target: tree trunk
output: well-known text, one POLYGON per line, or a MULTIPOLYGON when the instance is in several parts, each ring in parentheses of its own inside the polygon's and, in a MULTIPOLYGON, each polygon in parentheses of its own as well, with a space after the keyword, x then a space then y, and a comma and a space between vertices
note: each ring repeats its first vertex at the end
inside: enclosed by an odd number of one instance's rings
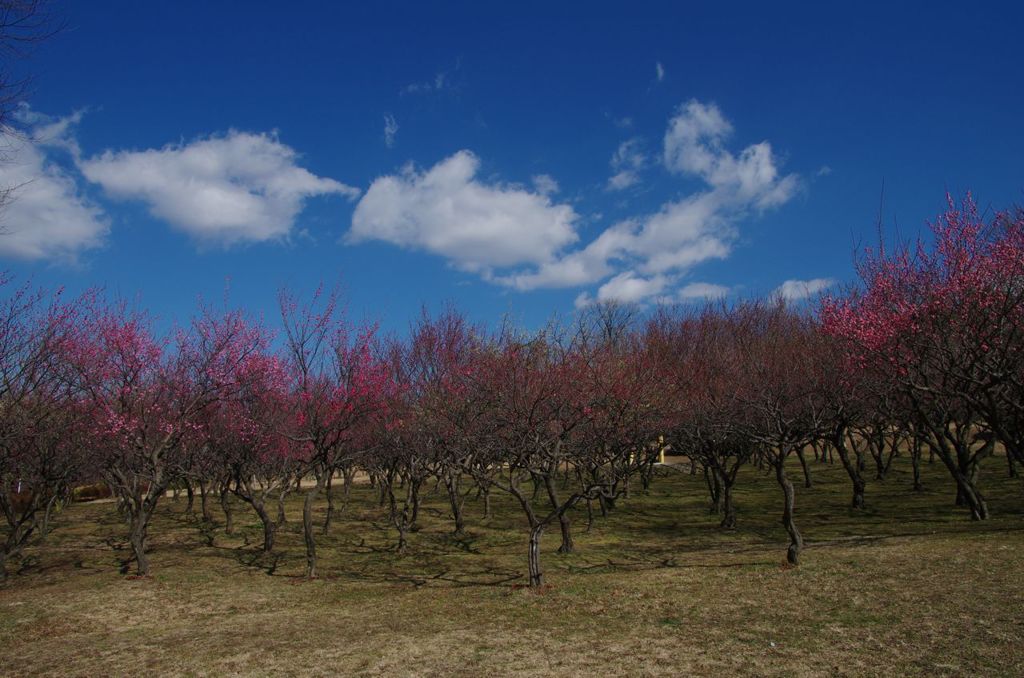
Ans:
POLYGON ((2 550, 0 550, 0 582, 4 581, 7 577, 6 563, 11 556, 15 556, 20 553, 24 545, 28 540, 35 526, 35 518, 23 516, 20 520, 16 520, 14 524, 9 527, 8 535, 2 550))
POLYGON ((287 523, 287 517, 285 511, 284 500, 288 490, 288 483, 284 483, 278 496, 277 503, 277 524, 280 525, 287 523))
POLYGON ((802 468, 805 482, 805 488, 812 488, 812 481, 809 468, 805 457, 804 450, 801 448, 796 452, 802 468))
POLYGON ((965 506, 971 511, 971 519, 976 521, 981 520, 986 520, 989 516, 987 503, 971 478, 957 469, 953 474, 957 484, 957 498, 956 502, 958 506, 965 506))
POLYGON ((142 576, 148 576, 150 569, 149 562, 145 552, 149 513, 143 506, 132 512, 130 523, 130 531, 129 538, 137 568, 137 575, 142 576))
POLYGON ((322 534, 326 535, 328 534, 332 518, 335 510, 334 495, 332 488, 333 473, 330 473, 327 479, 325 488, 328 505, 325 518, 322 529, 322 534))
POLYGON ((544 528, 544 524, 539 524, 531 529, 529 541, 529 553, 528 557, 529 577, 529 585, 532 587, 538 587, 543 585, 543 574, 541 569, 540 556, 540 543, 544 528))
POLYGON ((277 525, 266 510, 264 501, 252 502, 253 508, 262 522, 264 534, 263 553, 271 553, 274 547, 277 525))
MULTIPOLYGON (((395 550, 397 554, 404 555, 407 551, 408 544, 407 537, 407 516, 398 517, 394 521, 397 527, 398 535, 398 539, 395 550)), ((407 513, 407 509, 403 509, 402 514, 407 513)))
POLYGON ((201 503, 201 512, 203 521, 208 522, 212 522, 212 516, 210 513, 208 502, 208 497, 207 486, 205 480, 200 480, 199 482, 201 503))
POLYGON ((775 461, 776 479, 783 491, 784 497, 784 507, 782 519, 782 523, 790 538, 790 542, 787 552, 787 561, 792 565, 798 565, 800 553, 803 546, 803 541, 794 521, 795 493, 793 485, 785 473, 785 456, 783 455, 775 461))
POLYGON ((220 504, 225 517, 225 533, 229 535, 233 534, 233 513, 231 509, 229 495, 229 484, 225 484, 221 489, 220 494, 220 504))
POLYGON ((454 535, 462 535, 464 532, 464 519, 459 484, 457 479, 452 477, 451 473, 444 473, 444 479, 455 526, 454 535))
POLYGON ((185 513, 188 519, 192 519, 194 516, 194 497, 195 499, 194 489, 191 482, 186 481, 187 503, 185 513))
POLYGON ((409 524, 409 529, 414 532, 419 530, 418 521, 421 505, 420 488, 422 483, 422 479, 417 479, 409 478, 409 487, 411 492, 412 508, 412 512, 409 524))
POLYGON ((833 435, 833 445, 836 449, 842 464, 848 475, 851 481, 853 492, 851 505, 855 509, 862 509, 866 506, 864 497, 866 484, 857 466, 850 458, 847 446, 846 431, 844 428, 838 428, 833 435))
POLYGON ((351 489, 353 483, 355 472, 355 468, 347 468, 342 471, 343 477, 343 499, 341 508, 339 509, 339 513, 344 511, 350 499, 351 489))
POLYGON ((316 475, 316 485, 305 494, 303 506, 303 528, 307 562, 306 579, 314 579, 317 575, 316 567, 317 563, 316 547, 313 524, 313 505, 325 483, 324 471, 316 475))
POLYGON ((726 529, 734 529, 736 526, 736 517, 732 492, 734 481, 730 481, 727 477, 722 479, 721 486, 721 495, 724 515, 720 523, 720 527, 726 529))
POLYGON ((912 464, 913 478, 913 490, 918 493, 924 489, 921 481, 921 459, 922 455, 921 448, 921 442, 915 435, 910 442, 910 451, 912 464))
MULTIPOLYGON (((574 543, 572 538, 570 521, 567 511, 563 511, 558 515, 562 540, 558 552, 564 554, 568 554, 574 552, 574 543)), ((549 499, 553 510, 557 511, 560 508, 554 483, 550 475, 546 475, 544 481, 549 499)))
POLYGON ((39 541, 42 542, 46 541, 50 531, 52 512, 60 500, 60 494, 54 494, 47 502, 42 518, 39 525, 39 541))
POLYGON ((721 511, 721 483, 718 471, 707 465, 703 465, 703 473, 708 490, 710 499, 709 508, 709 513, 713 515, 718 515, 721 511))
POLYGON ((962 449, 956 450, 955 457, 946 440, 939 439, 938 443, 934 440, 929 440, 929 446, 947 468, 957 484, 957 505, 965 505, 970 511, 972 520, 986 520, 989 516, 987 503, 974 482, 973 476, 977 469, 963 469, 966 452, 962 449))

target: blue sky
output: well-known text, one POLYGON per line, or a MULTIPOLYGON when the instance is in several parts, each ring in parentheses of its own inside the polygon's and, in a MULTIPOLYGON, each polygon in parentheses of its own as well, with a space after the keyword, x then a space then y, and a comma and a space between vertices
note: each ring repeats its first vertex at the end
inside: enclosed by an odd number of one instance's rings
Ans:
POLYGON ((1024 13, 1019 4, 890 3, 843 8, 749 5, 690 7, 684 3, 580 5, 461 3, 379 3, 355 8, 344 3, 168 3, 57 3, 68 28, 11 68, 34 75, 33 92, 19 115, 34 141, 11 141, 0 181, 23 187, 3 216, 2 265, 24 278, 76 292, 97 285, 146 305, 166 323, 187 319, 199 297, 218 301, 229 279, 232 301, 274 319, 278 287, 310 292, 320 282, 342 284, 353 316, 379 319, 386 328, 403 328, 423 305, 455 304, 476 320, 493 323, 508 312, 530 327, 602 298, 648 304, 784 293, 792 297, 853 280, 851 253, 874 238, 882 181, 886 227, 911 236, 942 209, 945 192, 973 191, 983 207, 1000 208, 1024 202, 1024 82, 1019 39, 1024 13))

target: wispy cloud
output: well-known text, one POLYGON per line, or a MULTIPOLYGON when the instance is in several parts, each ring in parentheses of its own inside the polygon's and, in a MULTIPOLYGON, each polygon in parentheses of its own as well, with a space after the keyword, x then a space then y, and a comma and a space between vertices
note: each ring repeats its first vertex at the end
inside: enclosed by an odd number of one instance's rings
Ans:
POLYGON ((459 87, 456 79, 457 75, 461 69, 461 59, 458 59, 452 69, 438 71, 431 77, 405 85, 400 90, 400 95, 434 94, 452 91, 457 91, 459 87))
POLYGON ((621 143, 609 162, 613 172, 606 185, 607 190, 618 191, 631 187, 639 182, 639 174, 648 161, 641 149, 641 142, 637 137, 621 143))
POLYGON ((546 196, 555 194, 559 192, 560 188, 559 184, 554 178, 547 174, 540 174, 532 177, 532 182, 536 191, 542 195, 546 196))
POLYGON ((385 145, 390 149, 394 146, 399 128, 399 126, 394 117, 390 114, 384 114, 384 127, 383 136, 385 145))
POLYGON ((665 75, 665 70, 663 65, 660 61, 655 63, 655 70, 656 78, 658 82, 663 82, 665 75))
POLYGON ((729 294, 730 288, 722 285, 703 282, 694 282, 686 285, 679 289, 677 294, 679 299, 686 301, 701 300, 710 300, 722 298, 729 294))

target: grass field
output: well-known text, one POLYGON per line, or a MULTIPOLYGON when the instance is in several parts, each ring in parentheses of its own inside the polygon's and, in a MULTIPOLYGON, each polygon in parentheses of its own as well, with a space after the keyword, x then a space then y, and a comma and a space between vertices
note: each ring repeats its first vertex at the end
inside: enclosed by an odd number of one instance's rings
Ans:
POLYGON ((952 484, 939 464, 925 468, 926 491, 912 494, 905 459, 898 459, 888 480, 868 484, 866 511, 848 510, 848 484, 841 466, 813 465, 815 487, 798 489, 797 520, 808 543, 800 568, 786 569, 780 493, 773 480, 748 467, 737 487, 738 530, 722 532, 707 511, 703 480, 678 471, 663 471, 648 496, 636 493, 587 534, 582 514, 574 514, 577 554, 559 556, 557 526, 545 539, 543 561, 549 586, 539 592, 524 589, 527 538, 521 514, 503 497, 495 496, 495 518, 483 522, 479 504, 468 503, 469 535, 453 540, 442 495, 429 496, 422 524, 403 557, 393 552, 394 535, 366 485, 358 488, 329 536, 320 541, 322 579, 304 582, 298 499, 293 497, 274 559, 259 556, 260 524, 246 507, 237 506, 237 535, 184 520, 184 501, 166 500, 151 529, 153 578, 140 580, 118 575, 119 562, 129 554, 122 526, 111 503, 77 504, 60 516, 47 544, 30 548, 21 570, 0 592, 0 671, 5 675, 581 675, 1007 675, 1024 675, 1024 483, 1007 477, 1000 459, 992 459, 983 480, 994 518, 971 524, 965 512, 952 506, 952 484))

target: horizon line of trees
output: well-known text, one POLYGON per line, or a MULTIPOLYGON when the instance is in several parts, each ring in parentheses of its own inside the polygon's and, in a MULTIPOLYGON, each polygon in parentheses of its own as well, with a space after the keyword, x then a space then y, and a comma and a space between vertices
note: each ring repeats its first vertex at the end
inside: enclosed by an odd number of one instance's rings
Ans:
POLYGON ((263 551, 273 551, 286 495, 301 491, 307 578, 317 576, 317 543, 345 502, 357 471, 367 474, 396 533, 396 550, 403 551, 415 530, 425 487, 444 488, 455 534, 466 530, 465 504, 474 493, 488 517, 493 491, 510 495, 523 514, 530 586, 544 584, 539 545, 546 530, 560 530, 560 552, 573 552, 573 521, 586 508, 587 524, 615 509, 624 495, 649 488, 662 450, 685 456, 707 481, 710 508, 730 530, 739 520, 732 500, 740 468, 752 463, 775 476, 791 565, 798 565, 803 542, 795 517, 796 490, 786 462, 796 456, 810 487, 807 457, 838 459, 849 476, 852 508, 865 508, 868 471, 883 480, 895 455, 910 455, 917 491, 923 454, 939 459, 949 472, 955 499, 977 521, 990 517, 978 469, 1000 449, 1011 477, 1024 462, 1024 210, 1002 212, 985 221, 968 195, 932 224, 932 240, 866 251, 857 263, 861 284, 801 310, 776 299, 658 310, 642 320, 628 307, 598 304, 568 325, 528 333, 506 324, 493 331, 470 323, 456 309, 418 318, 407 337, 381 336, 374 326, 350 324, 336 294, 319 290, 307 301, 282 291, 279 336, 239 309, 201 307, 189 327, 157 337, 148 314, 92 292, 73 300, 0 279, 8 297, 0 305, 0 507, 5 519, 0 575, 34 535, 44 540, 54 514, 79 484, 102 480, 117 499, 138 575, 148 575, 147 534, 153 513, 170 488, 188 491, 190 513, 197 488, 205 520, 218 500, 229 534, 238 504, 248 505, 263 524, 263 551), (314 521, 314 504, 326 496, 325 520, 314 521))

